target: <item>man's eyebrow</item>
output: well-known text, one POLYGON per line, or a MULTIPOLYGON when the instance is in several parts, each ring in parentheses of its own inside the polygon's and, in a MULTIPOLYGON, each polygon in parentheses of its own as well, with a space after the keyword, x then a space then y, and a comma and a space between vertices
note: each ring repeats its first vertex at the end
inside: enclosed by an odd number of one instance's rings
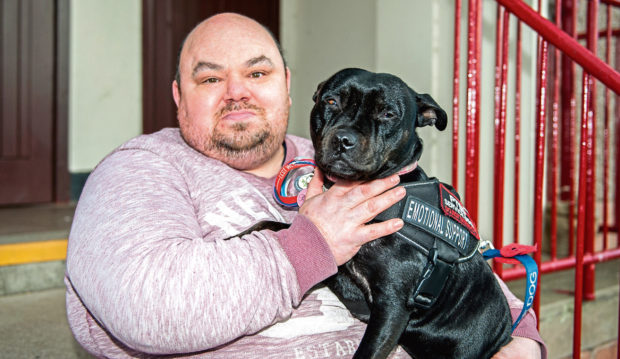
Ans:
POLYGON ((268 65, 273 67, 274 65, 272 61, 266 56, 265 55, 261 55, 250 59, 245 63, 246 67, 250 67, 254 66, 258 64, 264 63, 268 65))
POLYGON ((210 62, 199 61, 194 68, 192 73, 192 77, 195 77, 198 72, 205 70, 222 70, 224 66, 210 62))

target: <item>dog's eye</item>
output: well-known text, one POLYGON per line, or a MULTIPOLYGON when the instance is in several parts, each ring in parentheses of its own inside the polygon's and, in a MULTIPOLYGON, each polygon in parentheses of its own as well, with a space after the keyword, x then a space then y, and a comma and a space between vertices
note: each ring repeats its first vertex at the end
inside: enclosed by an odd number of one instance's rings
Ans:
POLYGON ((331 98, 327 98, 326 100, 325 98, 325 102, 330 105, 337 105, 337 101, 335 99, 331 98))
POLYGON ((388 111, 384 111, 383 113, 382 111, 380 118, 386 120, 390 120, 396 117, 396 114, 394 112, 388 111))

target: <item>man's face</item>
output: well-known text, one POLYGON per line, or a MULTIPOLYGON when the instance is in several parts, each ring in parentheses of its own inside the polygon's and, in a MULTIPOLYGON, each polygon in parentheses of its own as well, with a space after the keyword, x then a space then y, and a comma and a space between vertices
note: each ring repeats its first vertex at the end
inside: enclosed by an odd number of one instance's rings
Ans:
POLYGON ((282 59, 274 42, 266 31, 259 25, 244 18, 213 18, 198 27, 188 38, 182 51, 179 66, 181 88, 173 82, 173 95, 178 108, 178 118, 182 135, 188 144, 202 153, 241 170, 250 170, 258 167, 273 157, 280 150, 286 132, 290 103, 288 70, 284 68, 282 59))

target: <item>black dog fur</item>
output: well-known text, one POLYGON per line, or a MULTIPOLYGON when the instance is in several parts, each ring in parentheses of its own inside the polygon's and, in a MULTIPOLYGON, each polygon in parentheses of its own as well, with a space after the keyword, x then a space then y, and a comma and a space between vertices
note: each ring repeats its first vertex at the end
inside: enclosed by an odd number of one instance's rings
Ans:
MULTIPOLYGON (((353 358, 386 358, 399 343, 413 358, 476 358, 489 358, 511 340, 511 316, 507 302, 490 268, 478 252, 468 261, 455 264, 437 301, 430 308, 425 309, 411 305, 410 298, 422 275, 427 257, 411 244, 392 235, 365 244, 350 261, 339 267, 337 274, 325 282, 357 318, 369 324, 353 358)), ((328 178, 364 181, 388 176, 417 161, 422 153, 422 142, 416 132, 416 128, 431 125, 443 131, 447 124, 447 115, 429 95, 416 93, 397 77, 389 74, 374 73, 359 69, 343 69, 319 85, 313 98, 315 102, 311 115, 311 136, 315 150, 315 162, 328 178)), ((401 177, 401 183, 428 180, 427 176, 418 165, 415 170, 401 177)), ((258 224, 263 228, 281 228, 282 224, 258 224)))

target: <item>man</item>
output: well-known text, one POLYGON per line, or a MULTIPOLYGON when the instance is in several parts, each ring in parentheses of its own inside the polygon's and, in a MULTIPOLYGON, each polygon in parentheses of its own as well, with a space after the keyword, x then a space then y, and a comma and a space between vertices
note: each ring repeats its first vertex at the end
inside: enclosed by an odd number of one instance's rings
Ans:
MULTIPOLYGON (((321 174, 314 177, 308 190, 307 200, 298 212, 279 207, 271 197, 274 177, 284 162, 294 157, 314 155, 309 141, 285 134, 288 120, 290 75, 273 37, 257 22, 236 14, 220 14, 203 21, 188 35, 179 58, 178 75, 172 86, 181 131, 170 129, 131 140, 105 158, 91 174, 79 202, 69 240, 66 278, 68 319, 77 341, 96 356, 118 358, 171 354, 209 358, 328 358, 352 356, 366 326, 353 318, 327 288, 315 287, 355 254, 362 244, 402 228, 401 219, 366 225, 370 219, 405 196, 396 176, 367 183, 339 182, 323 194, 321 174), (276 232, 259 230, 241 238, 225 240, 265 218, 293 223, 289 229, 276 232)), ((517 339, 521 345, 512 344, 502 351, 503 357, 539 357, 540 346, 531 339, 517 339), (522 350, 530 350, 535 354, 527 356, 522 350)), ((529 314, 524 324, 529 337, 539 340, 534 317, 529 314)), ((396 358, 408 357, 400 348, 391 355, 396 358)))

